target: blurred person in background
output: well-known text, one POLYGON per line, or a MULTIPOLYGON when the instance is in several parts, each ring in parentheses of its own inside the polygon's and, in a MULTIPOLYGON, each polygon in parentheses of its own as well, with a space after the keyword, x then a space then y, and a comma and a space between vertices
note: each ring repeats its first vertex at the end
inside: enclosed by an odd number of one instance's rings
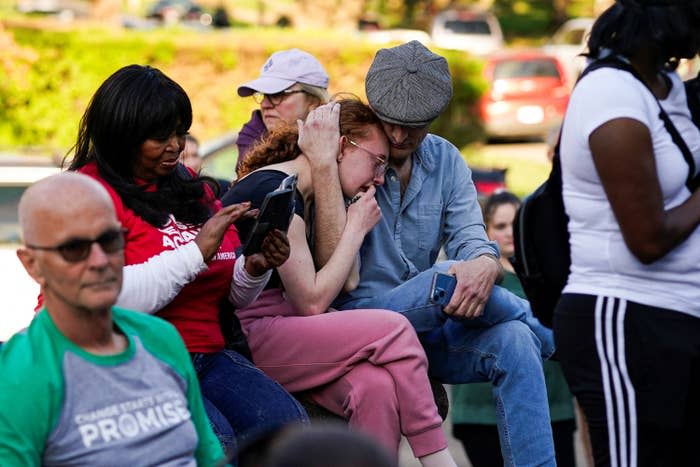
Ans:
POLYGON ((295 125, 297 120, 304 120, 311 110, 329 101, 328 87, 329 77, 321 64, 313 55, 296 48, 273 53, 262 66, 259 77, 240 85, 237 92, 240 97, 252 96, 261 107, 252 113, 251 119, 239 131, 237 143, 238 151, 237 172, 253 144, 259 141, 271 131, 283 125, 295 125))
POLYGON ((569 218, 571 265, 568 280, 554 313, 554 329, 559 358, 571 390, 581 406, 588 422, 596 466, 698 466, 697 442, 700 437, 700 193, 695 182, 700 161, 700 132, 691 119, 683 82, 674 69, 680 59, 694 57, 700 48, 700 1, 619 0, 595 21, 588 42, 591 60, 616 60, 631 67, 639 79, 627 70, 610 67, 597 68, 583 77, 573 90, 563 125, 560 149, 564 206, 569 218), (665 110, 671 124, 664 123, 659 106, 665 110), (673 139, 671 127, 677 129, 678 137, 673 139))
MULTIPOLYGON (((203 163, 203 158, 200 152, 199 140, 194 136, 189 133, 185 135, 185 146, 181 153, 181 158, 180 162, 197 174, 201 174, 203 163)), ((230 187, 230 183, 227 179, 215 178, 219 188, 218 197, 222 198, 230 187)))
MULTIPOLYGON (((452 386, 451 417, 453 424, 453 434, 463 445, 473 467, 488 467, 503 464, 497 427, 497 418, 491 385, 487 383, 472 383, 474 384, 452 386)), ((558 362, 544 361, 543 366, 548 397, 557 466, 573 467, 575 463, 574 442, 574 432, 576 428, 572 396, 558 362)), ((518 197, 508 191, 497 191, 488 197, 483 204, 484 221, 489 239, 497 243, 500 251, 500 263, 504 270, 504 277, 500 285, 520 297, 526 299, 522 286, 508 258, 514 255, 513 232, 513 223, 520 201, 518 197)))
POLYGON ((198 174, 200 173, 202 166, 202 159, 199 152, 199 142, 197 138, 188 133, 185 137, 185 145, 181 155, 181 163, 192 170, 194 172, 198 174))

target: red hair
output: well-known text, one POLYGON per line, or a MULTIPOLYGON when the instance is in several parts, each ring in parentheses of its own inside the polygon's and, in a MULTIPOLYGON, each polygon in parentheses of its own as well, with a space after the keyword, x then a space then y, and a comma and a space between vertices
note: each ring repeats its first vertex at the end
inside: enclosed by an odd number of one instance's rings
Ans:
MULTIPOLYGON (((285 125, 270 132, 268 136, 255 144, 239 168, 238 173, 239 178, 253 171, 265 166, 294 159, 299 156, 302 152, 297 143, 298 137, 298 131, 296 125, 285 125)), ((367 136, 370 132, 370 127, 375 126, 381 130, 381 122, 368 105, 361 102, 358 98, 354 97, 346 97, 336 101, 340 106, 340 134, 351 139, 360 139, 367 136)))

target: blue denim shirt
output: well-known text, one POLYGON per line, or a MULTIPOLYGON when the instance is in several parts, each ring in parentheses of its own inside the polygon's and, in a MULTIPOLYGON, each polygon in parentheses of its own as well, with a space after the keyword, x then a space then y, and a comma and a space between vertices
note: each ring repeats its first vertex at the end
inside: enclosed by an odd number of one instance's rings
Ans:
POLYGON ((360 285, 349 294, 342 294, 335 303, 339 306, 354 299, 371 297, 394 288, 423 271, 432 267, 437 258, 440 248, 444 245, 448 259, 461 260, 471 259, 484 254, 499 255, 496 243, 488 241, 475 187, 471 178, 471 173, 456 147, 443 138, 429 133, 412 157, 412 174, 402 200, 399 177, 392 168, 387 171, 385 184, 377 189, 376 197, 382 212, 382 219, 365 238, 361 251, 360 285))

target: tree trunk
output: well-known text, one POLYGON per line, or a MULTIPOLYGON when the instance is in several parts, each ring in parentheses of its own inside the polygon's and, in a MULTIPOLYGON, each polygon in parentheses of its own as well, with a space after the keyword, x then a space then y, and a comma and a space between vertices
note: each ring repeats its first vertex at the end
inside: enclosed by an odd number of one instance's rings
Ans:
POLYGON ((569 4, 569 0, 553 0, 552 26, 557 27, 561 25, 566 21, 567 17, 567 8, 569 4))

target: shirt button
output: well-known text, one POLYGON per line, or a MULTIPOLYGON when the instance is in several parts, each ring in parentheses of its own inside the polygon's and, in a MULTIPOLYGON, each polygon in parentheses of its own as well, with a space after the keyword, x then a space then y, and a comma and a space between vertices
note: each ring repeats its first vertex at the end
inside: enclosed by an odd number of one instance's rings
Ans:
POLYGON ((391 181, 395 182, 396 180, 396 176, 394 175, 391 176, 391 181))

